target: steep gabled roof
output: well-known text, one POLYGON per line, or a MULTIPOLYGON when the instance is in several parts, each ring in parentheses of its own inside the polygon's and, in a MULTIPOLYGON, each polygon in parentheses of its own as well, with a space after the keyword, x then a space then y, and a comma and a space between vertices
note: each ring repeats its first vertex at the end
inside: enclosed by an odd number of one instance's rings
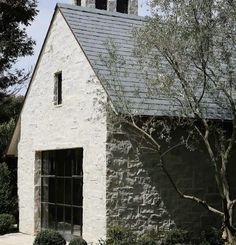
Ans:
POLYGON ((146 115, 165 116, 176 107, 171 103, 170 99, 164 98, 158 98, 155 96, 151 96, 146 85, 142 78, 145 74, 139 69, 138 62, 134 56, 133 51, 135 45, 132 32, 134 28, 141 27, 145 20, 144 18, 132 15, 117 13, 65 4, 57 4, 66 21, 71 29, 97 75, 111 100, 117 112, 122 112, 124 106, 128 106, 131 112, 141 115, 146 115), (111 71, 105 63, 110 61, 106 60, 109 46, 111 48, 113 44, 120 59, 124 59, 125 64, 121 65, 117 72, 112 75, 111 71))
MULTIPOLYGON (((180 104, 177 104, 176 101, 169 96, 158 95, 157 93, 150 93, 150 87, 145 80, 146 72, 155 76, 155 72, 148 66, 146 70, 140 68, 138 60, 134 55, 135 42, 132 32, 135 28, 141 27, 144 23, 145 19, 141 17, 95 9, 87 8, 65 4, 57 4, 58 7, 65 19, 75 37, 83 50, 95 72, 111 100, 117 112, 130 112, 138 115, 151 116, 171 116, 178 115, 180 110, 180 104), (109 51, 115 55, 114 60, 109 60, 109 51), (112 67, 110 70, 109 65, 112 67)), ((215 103, 210 96, 205 96, 202 101, 205 115, 210 119, 230 119, 231 117, 223 106, 215 103)))

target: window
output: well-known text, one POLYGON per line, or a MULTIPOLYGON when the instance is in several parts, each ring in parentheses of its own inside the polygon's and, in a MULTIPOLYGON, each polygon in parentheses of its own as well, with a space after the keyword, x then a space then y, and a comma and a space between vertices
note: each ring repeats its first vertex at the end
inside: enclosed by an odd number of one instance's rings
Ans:
POLYGON ((117 0, 117 12, 124 13, 128 13, 128 10, 129 0, 117 0))
POLYGON ((76 0, 76 5, 81 6, 81 0, 76 0))
POLYGON ((83 171, 82 167, 83 157, 83 148, 78 148, 76 149, 58 150, 42 152, 42 164, 41 173, 42 171, 41 180, 42 185, 41 188, 41 225, 42 229, 53 229, 58 231, 63 235, 65 239, 69 240, 74 236, 82 236, 82 225, 83 203, 83 171))
POLYGON ((95 5, 96 8, 98 9, 102 9, 107 10, 107 0, 96 0, 95 5))
POLYGON ((62 72, 57 72, 59 73, 55 73, 54 91, 54 103, 55 105, 59 105, 62 104, 62 72))

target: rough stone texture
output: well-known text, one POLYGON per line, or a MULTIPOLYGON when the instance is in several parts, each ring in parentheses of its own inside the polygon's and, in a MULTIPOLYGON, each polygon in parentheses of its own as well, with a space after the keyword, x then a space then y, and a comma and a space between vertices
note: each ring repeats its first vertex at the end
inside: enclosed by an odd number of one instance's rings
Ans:
POLYGON ((129 5, 129 14, 139 15, 138 14, 138 0, 130 0, 129 5))
POLYGON ((35 180, 34 184, 35 188, 34 192, 35 194, 35 215, 34 219, 35 223, 35 233, 39 232, 41 228, 41 152, 36 152, 35 155, 35 180))
MULTIPOLYGON (((216 216, 206 211, 205 209, 191 201, 180 199, 161 170, 158 166, 158 155, 148 152, 140 151, 136 142, 131 141, 132 138, 125 131, 124 134, 110 131, 108 135, 107 154, 107 224, 118 223, 132 227, 132 229, 141 233, 149 228, 157 230, 161 232, 171 227, 175 226, 184 228, 196 233, 205 227, 211 225, 216 226, 220 226, 220 219, 216 216)), ((204 155, 194 152, 189 152, 183 149, 176 149, 166 157, 168 169, 181 190, 187 194, 192 194, 205 199, 211 204, 218 208, 221 208, 220 199, 215 184, 214 178, 211 174, 212 170, 204 155)))
POLYGON ((86 7, 95 8, 95 0, 85 0, 84 3, 82 1, 81 5, 86 7), (83 4, 85 5, 82 5, 83 4))
POLYGON ((116 8, 117 0, 108 0, 108 5, 107 3, 108 11, 116 12, 116 8))
POLYGON ((24 233, 33 234, 38 229, 39 223, 38 199, 39 201, 38 188, 39 183, 38 177, 39 171, 38 166, 39 160, 37 152, 47 150, 83 147, 84 151, 83 168, 84 168, 83 203, 83 235, 86 240, 93 242, 105 236, 106 232, 106 153, 106 115, 101 112, 102 102, 106 101, 106 96, 103 91, 101 86, 83 53, 61 14, 57 12, 47 41, 31 84, 21 116, 21 137, 18 146, 18 188, 20 219, 20 231, 24 233), (63 103, 59 106, 55 106, 53 102, 54 74, 61 70, 63 75, 62 88, 63 103))

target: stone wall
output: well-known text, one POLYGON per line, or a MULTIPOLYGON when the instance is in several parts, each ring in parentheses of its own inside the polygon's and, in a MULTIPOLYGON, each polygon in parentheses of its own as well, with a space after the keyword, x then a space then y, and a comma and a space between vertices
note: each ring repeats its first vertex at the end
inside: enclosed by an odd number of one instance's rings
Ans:
MULTIPOLYGON (((221 221, 219 217, 207 211, 202 207, 191 201, 181 199, 174 190, 167 178, 158 165, 158 155, 150 152, 141 151, 137 144, 127 132, 115 132, 110 131, 108 135, 107 152, 107 225, 118 223, 129 226, 135 231, 142 232, 150 228, 161 232, 175 226, 183 228, 196 233, 205 228, 211 226, 220 227, 221 221)), ((197 152, 190 152, 183 148, 175 148, 166 158, 169 171, 180 189, 186 194, 193 194, 206 200, 215 207, 221 209, 221 204, 210 165, 205 154, 197 152)))
MULTIPOLYGON (((129 0, 129 2, 128 13, 131 14, 138 15, 138 0, 129 0)), ((117 0, 107 0, 107 10, 109 11, 116 12, 117 0)), ((95 8, 95 4, 96 0, 81 0, 81 6, 93 8, 95 8)), ((76 4, 76 0, 71 0, 69 1, 73 4, 76 4)))

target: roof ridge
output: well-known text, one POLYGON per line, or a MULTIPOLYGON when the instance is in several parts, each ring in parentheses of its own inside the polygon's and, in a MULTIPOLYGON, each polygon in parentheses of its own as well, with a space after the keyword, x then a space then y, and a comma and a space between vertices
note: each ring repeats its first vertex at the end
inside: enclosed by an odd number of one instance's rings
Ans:
POLYGON ((57 3, 57 5, 56 6, 60 8, 69 9, 84 12, 93 13, 110 16, 117 17, 121 17, 126 19, 130 19, 144 21, 145 17, 133 15, 116 12, 109 11, 105 10, 102 10, 94 8, 85 7, 69 4, 61 3, 57 3))

